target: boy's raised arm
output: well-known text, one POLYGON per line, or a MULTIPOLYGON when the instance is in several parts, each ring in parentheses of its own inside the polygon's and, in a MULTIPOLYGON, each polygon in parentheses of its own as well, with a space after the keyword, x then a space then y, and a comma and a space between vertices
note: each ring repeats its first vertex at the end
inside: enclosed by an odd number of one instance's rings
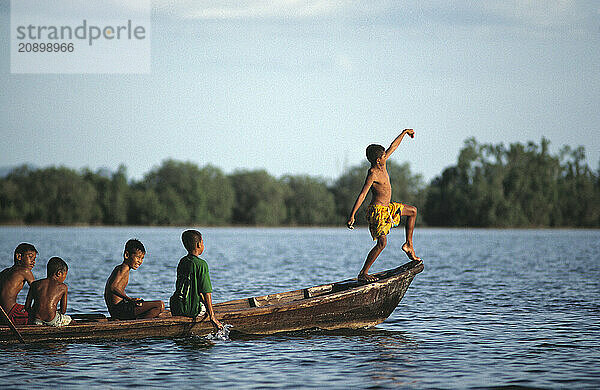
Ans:
POLYGON ((408 134, 411 138, 414 138, 414 133, 415 133, 413 129, 404 129, 401 134, 394 139, 385 153, 385 159, 389 158, 389 157, 397 148, 400 144, 404 136, 408 134))
POLYGON ((352 230, 355 219, 355 215, 358 209, 363 202, 368 192, 374 181, 374 177, 370 169, 362 189, 357 198, 351 211, 349 218, 347 222, 347 227, 352 230))

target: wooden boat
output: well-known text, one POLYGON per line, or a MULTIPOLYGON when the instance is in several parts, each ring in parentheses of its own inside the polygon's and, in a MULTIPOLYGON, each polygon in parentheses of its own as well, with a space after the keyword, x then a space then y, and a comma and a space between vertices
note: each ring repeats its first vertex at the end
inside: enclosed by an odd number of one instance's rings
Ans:
MULTIPOLYGON (((407 290, 414 277, 423 270, 423 262, 413 261, 397 268, 375 274, 380 279, 375 282, 363 282, 353 279, 287 292, 236 300, 215 304, 214 309, 218 319, 223 323, 233 325, 232 331, 248 334, 266 334, 311 329, 354 329, 372 327, 382 322, 392 313, 407 290)), ((59 328, 34 325, 16 326, 26 342, 90 340, 95 339, 129 339, 151 337, 184 337, 192 335, 204 336, 214 332, 214 328, 206 318, 173 317, 168 312, 165 317, 152 319, 126 320, 111 320, 101 314, 91 315, 73 315, 74 320, 72 324, 59 328)), ((0 343, 16 343, 20 341, 8 326, 1 325, 0 330, 0 343)))

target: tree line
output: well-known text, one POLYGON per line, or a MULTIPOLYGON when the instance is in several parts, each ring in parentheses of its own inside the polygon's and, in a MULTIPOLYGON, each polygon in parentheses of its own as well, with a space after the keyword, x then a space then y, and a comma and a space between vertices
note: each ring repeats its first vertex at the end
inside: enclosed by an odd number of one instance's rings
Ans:
POLYGON ((600 227, 600 165, 596 172, 590 169, 585 161, 585 150, 581 146, 575 149, 564 146, 556 156, 549 152, 549 141, 543 137, 539 145, 532 142, 526 144, 514 143, 507 147, 502 144, 480 144, 473 138, 467 139, 459 155, 457 164, 447 168, 438 177, 434 178, 428 187, 425 205, 425 220, 428 224, 438 226, 507 227, 600 227))
MULTIPOLYGON (((288 226, 342 226, 363 184, 368 166, 367 162, 349 169, 333 181, 305 175, 292 175, 276 178, 264 170, 238 170, 229 175, 211 165, 204 166, 168 159, 138 180, 128 180, 126 166, 120 166, 116 172, 83 170, 79 171, 63 167, 31 168, 27 166, 17 167, 0 180, 0 224, 42 224, 65 225, 79 224, 106 225, 213 225, 288 226)), ((573 150, 565 146, 558 155, 550 155, 548 148, 549 142, 503 145, 480 144, 473 138, 466 140, 455 166, 448 167, 427 185, 420 174, 413 173, 408 163, 399 164, 389 160, 387 164, 393 190, 392 199, 417 206, 419 210, 419 223, 435 226, 517 227, 600 226, 600 169, 595 173, 586 165, 583 146, 573 150)), ((363 215, 368 198, 357 215, 363 215)), ((356 222, 365 223, 360 216, 356 222)))

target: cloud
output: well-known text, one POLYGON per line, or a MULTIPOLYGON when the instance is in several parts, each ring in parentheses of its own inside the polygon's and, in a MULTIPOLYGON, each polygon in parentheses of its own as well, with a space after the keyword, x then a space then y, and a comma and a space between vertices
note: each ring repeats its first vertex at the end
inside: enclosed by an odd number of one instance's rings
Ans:
MULTIPOLYGON (((60 19, 76 17, 79 18, 120 18, 127 17, 131 18, 136 17, 146 17, 152 6, 152 0, 130 0, 126 1, 116 0, 91 1, 79 0, 60 0, 59 4, 45 0, 19 0, 20 4, 18 8, 20 14, 33 16, 37 15, 45 19, 60 19)), ((9 1, 1 3, 8 7, 9 1)), ((14 5, 11 12, 14 12, 14 5)))
POLYGON ((354 68, 354 63, 352 59, 347 55, 343 54, 339 54, 334 57, 334 62, 338 70, 342 72, 347 73, 349 74, 353 72, 354 68))
POLYGON ((382 0, 378 1, 366 0, 229 0, 222 1, 198 0, 153 0, 154 10, 160 14, 187 19, 212 20, 302 20, 324 18, 341 18, 347 21, 357 21, 401 25, 427 24, 454 25, 485 25, 533 28, 546 28, 570 26, 577 26, 598 12, 596 0, 494 0, 484 1, 408 0, 382 0))
POLYGON ((185 0, 181 1, 167 0, 154 0, 155 8, 162 13, 172 16, 178 16, 183 18, 196 19, 222 20, 239 19, 263 19, 267 18, 284 19, 295 19, 317 17, 330 15, 344 9, 350 1, 346 0, 333 1, 329 0, 315 0, 311 1, 293 0, 268 0, 210 1, 195 1, 185 0))
MULTIPOLYGON (((152 0, 129 0, 125 1, 119 0, 105 0, 110 6, 110 7, 125 13, 125 14, 136 13, 146 14, 149 1, 151 7, 153 2, 152 0)), ((95 2, 98 4, 102 4, 102 2, 95 2)))
POLYGON ((586 6, 586 2, 571 0, 505 0, 496 2, 482 2, 478 5, 485 13, 498 16, 524 24, 536 27, 555 27, 569 25, 586 18, 589 13, 592 5, 586 6))

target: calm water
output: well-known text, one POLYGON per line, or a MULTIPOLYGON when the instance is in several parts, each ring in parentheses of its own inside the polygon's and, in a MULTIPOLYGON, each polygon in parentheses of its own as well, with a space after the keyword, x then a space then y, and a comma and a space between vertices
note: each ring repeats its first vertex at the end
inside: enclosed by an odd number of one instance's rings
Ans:
MULTIPOLYGON (((477 230, 421 229, 414 232, 417 251, 425 260, 425 270, 414 279, 405 297, 387 321, 372 330, 340 332, 311 332, 210 341, 203 338, 0 346, 0 382, 3 387, 98 387, 120 388, 129 386, 223 388, 472 388, 516 386, 551 388, 599 388, 600 380, 600 230, 477 230)), ((354 277, 372 243, 365 229, 227 229, 203 229, 206 246, 204 257, 210 265, 215 302, 299 288, 354 277)), ((45 265, 50 256, 59 255, 69 263, 69 313, 106 312, 102 297, 104 281, 120 259, 125 241, 133 236, 142 240, 148 251, 142 268, 131 273, 128 295, 167 300, 173 290, 177 260, 184 254, 179 238, 182 228, 41 228, 1 227, 0 232, 0 267, 11 266, 14 247, 21 241, 33 242, 40 251, 34 273, 37 278, 45 277, 45 265)), ((404 232, 398 229, 390 235, 388 246, 373 267, 374 271, 392 268, 407 261, 400 249, 404 232)), ((26 290, 18 298, 24 303, 26 290)))

